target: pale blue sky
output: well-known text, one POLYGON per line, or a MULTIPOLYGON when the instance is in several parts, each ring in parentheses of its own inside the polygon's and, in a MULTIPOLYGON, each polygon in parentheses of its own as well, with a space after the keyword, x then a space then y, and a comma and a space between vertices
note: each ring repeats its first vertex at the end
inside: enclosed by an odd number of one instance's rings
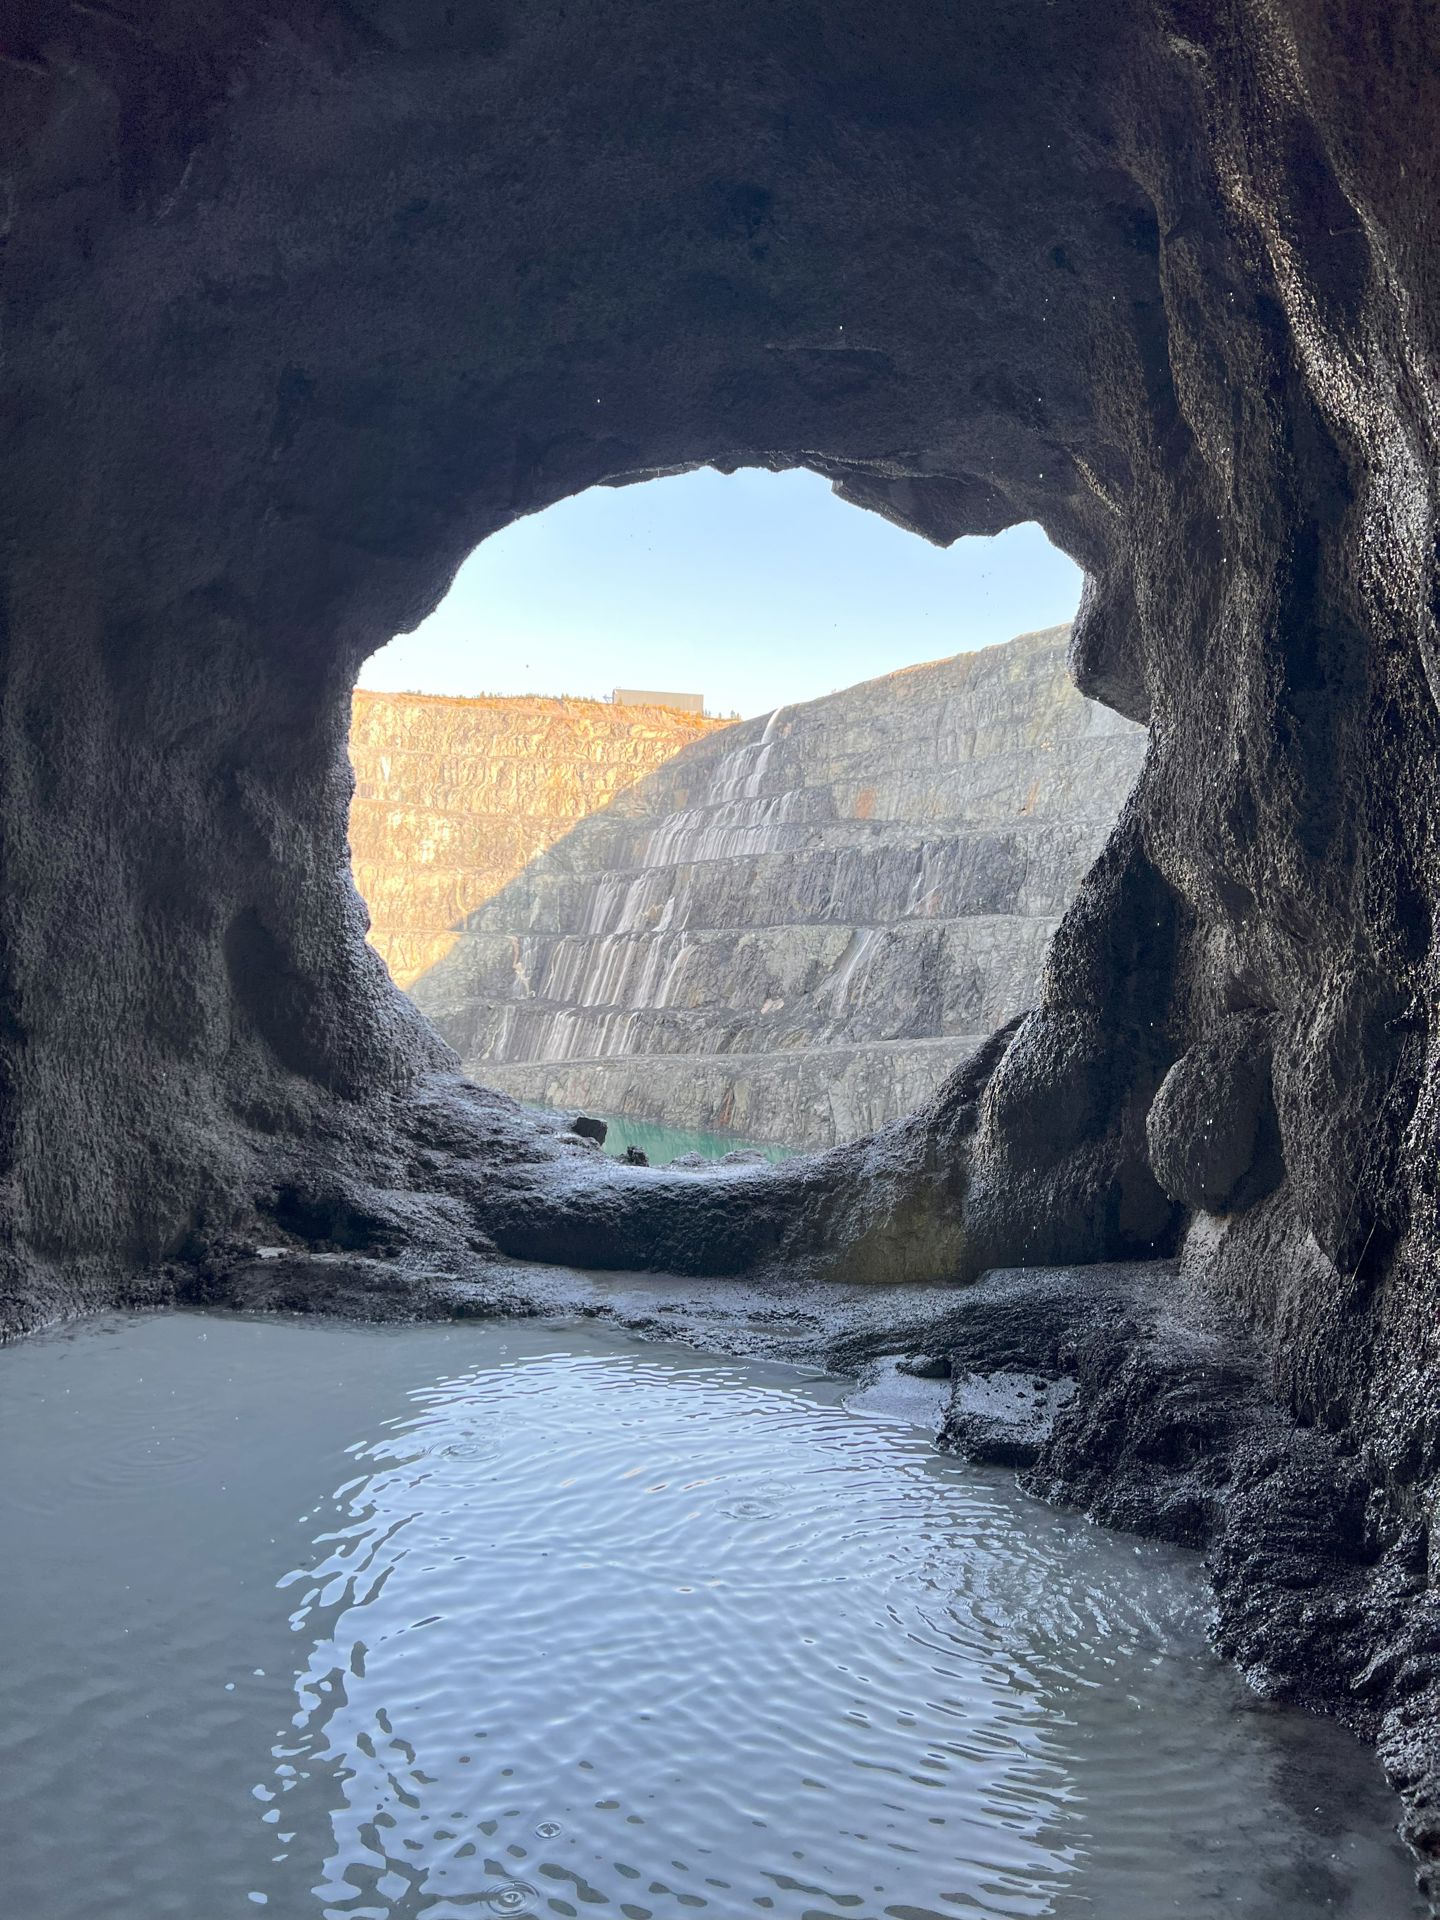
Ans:
POLYGON ((891 670, 982 646, 1073 617, 1082 575, 1031 523, 992 539, 966 538, 944 551, 834 497, 827 482, 808 472, 720 474, 707 470, 619 489, 597 488, 509 526, 471 554, 442 605, 411 635, 399 637, 366 662, 362 687, 455 694, 516 693, 608 695, 616 685, 703 693, 710 711, 751 715, 818 696, 891 670))

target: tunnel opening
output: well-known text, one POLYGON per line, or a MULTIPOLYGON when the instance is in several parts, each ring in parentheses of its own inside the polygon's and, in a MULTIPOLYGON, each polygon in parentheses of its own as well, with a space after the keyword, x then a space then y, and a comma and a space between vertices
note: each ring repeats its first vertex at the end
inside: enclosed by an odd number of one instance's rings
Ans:
POLYGON ((795 1151, 852 1140, 926 1105, 955 1067, 1038 997, 1045 944, 1119 813, 1143 757, 1144 730, 1082 698, 1068 683, 1067 647, 1082 576, 1033 525, 940 548, 842 502, 817 474, 705 471, 576 497, 493 536, 466 564, 435 614, 365 663, 352 719, 351 851, 375 949, 475 1079, 552 1111, 587 1111, 610 1126, 609 1151, 661 1157, 795 1151))

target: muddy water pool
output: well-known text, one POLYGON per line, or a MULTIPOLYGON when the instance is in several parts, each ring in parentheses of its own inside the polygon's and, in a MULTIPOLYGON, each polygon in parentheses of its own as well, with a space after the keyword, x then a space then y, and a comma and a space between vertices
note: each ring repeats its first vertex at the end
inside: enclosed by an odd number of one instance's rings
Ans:
POLYGON ((1008 1477, 940 1459, 917 1428, 845 1408, 846 1384, 794 1366, 711 1359, 595 1327, 528 1323, 389 1329, 180 1314, 106 1319, 0 1350, 0 1526, 6 1546, 0 1637, 0 1911, 21 1920, 223 1920, 264 1911, 287 1920, 485 1920, 488 1915, 933 1920, 975 1915, 1395 1920, 1420 1913, 1374 1758, 1332 1726, 1258 1704, 1207 1649, 1204 1582, 1193 1557, 1103 1532, 1022 1496, 1008 1477))

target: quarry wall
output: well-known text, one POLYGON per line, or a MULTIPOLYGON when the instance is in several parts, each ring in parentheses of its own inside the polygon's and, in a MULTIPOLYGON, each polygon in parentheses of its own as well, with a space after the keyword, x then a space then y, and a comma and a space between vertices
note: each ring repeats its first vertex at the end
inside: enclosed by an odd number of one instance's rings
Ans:
POLYGON ((609 804, 621 791, 724 722, 673 708, 582 699, 485 696, 466 698, 357 690, 353 700, 349 751, 356 778, 348 826, 356 883, 371 912, 370 942, 404 988, 448 953, 457 926, 579 820, 609 804))
MULTIPOLYGON (((989 1032, 1037 1001, 1047 940, 1103 842, 1140 767, 1146 731, 1078 694, 1066 672, 1067 627, 902 671, 699 738, 549 844, 508 886, 492 890, 429 966, 408 982, 412 996, 477 1078, 522 1098, 806 1147, 852 1139, 919 1107, 989 1032)), ((481 843, 532 832, 524 814, 507 829, 502 808, 516 778, 541 795, 551 787, 543 765, 495 761, 493 794, 480 766, 439 798, 478 809, 481 843)), ((392 889, 384 911, 404 920, 411 875, 390 819, 367 802, 369 867, 392 889)), ((366 766, 393 761, 384 707, 367 709, 366 766)), ((497 725, 492 751, 506 755, 520 739, 497 725)), ((470 844, 468 824, 452 815, 456 848, 470 844)), ((457 872, 449 899, 473 884, 457 872)))

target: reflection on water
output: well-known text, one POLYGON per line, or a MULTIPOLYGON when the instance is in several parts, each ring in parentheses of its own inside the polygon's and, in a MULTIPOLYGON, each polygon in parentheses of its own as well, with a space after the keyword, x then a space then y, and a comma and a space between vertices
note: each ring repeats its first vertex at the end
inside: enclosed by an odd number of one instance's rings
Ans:
POLYGON ((1005 1479, 937 1459, 914 1430, 846 1412, 837 1383, 786 1367, 711 1361, 584 1328, 349 1329, 179 1316, 119 1322, 0 1353, 0 1444, 9 1470, 0 1516, 30 1575, 0 1603, 9 1662, 0 1678, 6 1826, 0 1905, 30 1920, 273 1913, 304 1920, 472 1920, 488 1915, 930 1920, 958 1915, 1243 1916, 1245 1920, 1419 1914, 1373 1760, 1332 1727, 1257 1707, 1207 1654, 1199 1568, 1183 1555, 1104 1534, 1022 1498, 1005 1479))

